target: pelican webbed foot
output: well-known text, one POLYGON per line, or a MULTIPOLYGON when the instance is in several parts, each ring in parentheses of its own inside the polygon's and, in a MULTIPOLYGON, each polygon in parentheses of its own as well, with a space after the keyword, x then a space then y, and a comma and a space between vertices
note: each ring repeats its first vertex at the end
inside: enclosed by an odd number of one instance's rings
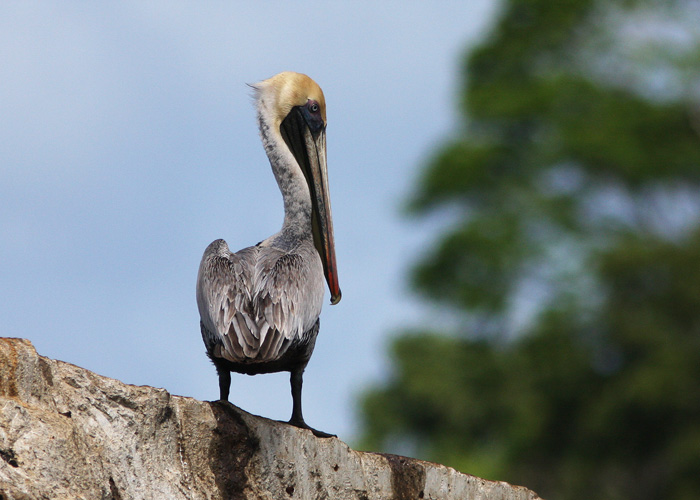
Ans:
POLYGON ((296 427, 309 430, 317 437, 321 438, 325 438, 338 437, 334 434, 330 434, 313 428, 306 424, 303 419, 300 420, 292 418, 287 423, 296 427))

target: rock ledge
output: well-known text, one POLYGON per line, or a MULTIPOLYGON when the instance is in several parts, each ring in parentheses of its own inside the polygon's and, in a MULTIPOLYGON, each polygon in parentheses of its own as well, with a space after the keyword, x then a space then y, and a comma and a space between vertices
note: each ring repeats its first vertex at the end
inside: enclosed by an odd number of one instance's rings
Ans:
POLYGON ((175 396, 162 389, 128 385, 71 364, 39 356, 29 340, 0 337, 0 500, 59 499, 93 499, 116 500, 139 499, 284 499, 380 500, 427 499, 534 500, 540 497, 525 488, 465 475, 447 467, 404 457, 354 451, 338 439, 318 439, 306 431, 249 414, 229 404, 175 396))

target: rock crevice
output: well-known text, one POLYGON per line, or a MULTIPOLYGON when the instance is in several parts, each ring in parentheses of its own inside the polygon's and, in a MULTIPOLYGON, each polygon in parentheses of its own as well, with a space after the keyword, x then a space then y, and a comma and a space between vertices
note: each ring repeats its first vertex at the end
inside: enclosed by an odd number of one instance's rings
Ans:
POLYGON ((129 385, 94 373, 71 364, 39 356, 28 340, 0 337, 0 500, 65 499, 81 498, 111 500, 144 499, 241 499, 283 499, 384 500, 424 499, 537 500, 538 496, 525 488, 476 478, 440 465, 404 457, 354 451, 338 439, 316 439, 310 432, 249 414, 226 402, 203 402, 170 394, 163 389, 129 385))

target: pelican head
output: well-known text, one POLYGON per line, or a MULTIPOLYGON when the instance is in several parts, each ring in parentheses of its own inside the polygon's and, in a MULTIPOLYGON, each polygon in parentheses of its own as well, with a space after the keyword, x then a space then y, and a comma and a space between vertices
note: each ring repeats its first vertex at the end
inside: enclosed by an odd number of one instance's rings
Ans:
POLYGON ((261 133, 265 142, 266 126, 275 137, 278 133, 304 175, 311 199, 312 213, 312 229, 315 246, 319 253, 323 264, 324 272, 331 296, 331 304, 337 304, 341 298, 336 265, 332 219, 328 182, 326 155, 326 104, 322 90, 315 81, 303 74, 291 72, 282 72, 268 79, 252 85, 258 96, 258 107, 261 119, 261 133))

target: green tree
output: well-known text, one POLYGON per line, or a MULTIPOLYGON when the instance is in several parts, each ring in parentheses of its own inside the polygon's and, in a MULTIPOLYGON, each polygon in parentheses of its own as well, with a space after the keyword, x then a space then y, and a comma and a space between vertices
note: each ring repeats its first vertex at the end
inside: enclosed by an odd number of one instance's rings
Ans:
POLYGON ((412 214, 443 213, 457 218, 411 270, 414 289, 447 311, 445 325, 401 333, 391 345, 392 373, 387 381, 362 396, 363 445, 443 462, 465 472, 526 485, 550 499, 692 499, 700 489, 700 108, 700 14, 697 3, 680 1, 508 0, 489 37, 466 58, 461 112, 463 127, 428 163, 409 202, 412 214))

